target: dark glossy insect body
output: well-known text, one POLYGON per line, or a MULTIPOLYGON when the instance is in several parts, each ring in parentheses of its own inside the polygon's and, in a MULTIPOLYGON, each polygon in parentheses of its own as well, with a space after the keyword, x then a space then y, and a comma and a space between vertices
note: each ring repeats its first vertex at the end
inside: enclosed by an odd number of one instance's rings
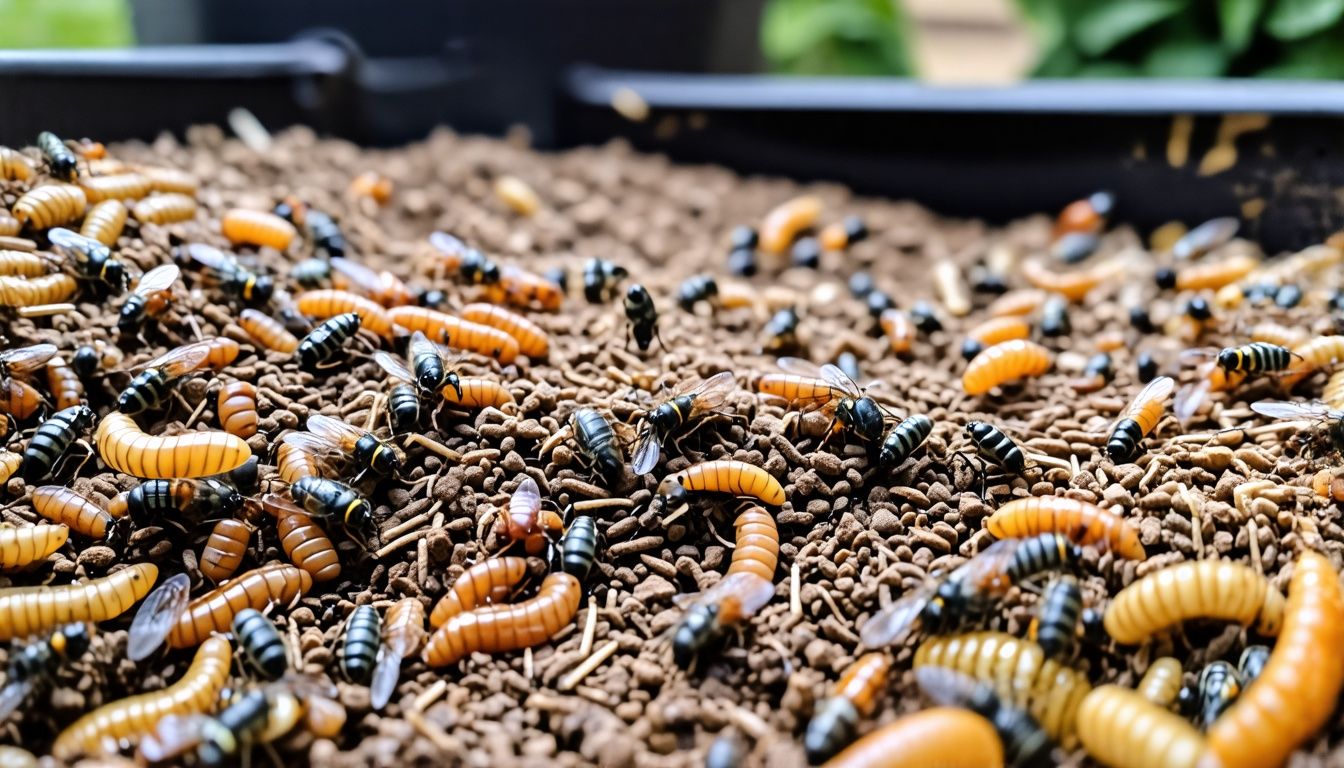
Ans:
POLYGON ((1142 333, 1151 333, 1155 332, 1156 328, 1146 307, 1141 305, 1135 305, 1130 307, 1129 312, 1129 320, 1132 327, 1142 333))
POLYGON ((474 285, 494 285, 500 281, 501 273, 499 266, 478 250, 473 248, 469 248, 463 253, 459 271, 460 276, 467 282, 474 285))
POLYGON ((917 301, 910 311, 911 320, 922 334, 930 334, 942 330, 943 325, 932 305, 926 301, 917 301))
POLYGON ((867 294, 865 302, 869 312, 874 318, 878 317, 884 312, 895 307, 895 302, 890 295, 881 290, 874 289, 867 294))
POLYGON ((603 303, 610 300, 620 282, 628 276, 628 271, 623 267, 603 259, 594 258, 584 263, 583 276, 584 295, 588 302, 594 304, 603 303))
POLYGON ((288 659, 283 639, 273 622, 259 611, 249 607, 236 613, 232 622, 232 631, 247 660, 254 669, 270 680, 277 680, 284 674, 288 666, 288 659))
POLYGON ((414 336, 410 348, 412 368, 418 386, 425 392, 437 393, 446 386, 451 386, 461 399, 462 393, 460 379, 457 373, 447 368, 437 346, 431 343, 423 343, 420 338, 414 336))
POLYGON ((624 460, 621 447, 610 424, 602 414, 590 408, 580 408, 570 417, 570 424, 580 449, 587 458, 596 464, 599 473, 609 485, 617 485, 624 476, 624 460))
POLYGON ((730 250, 749 249, 755 249, 759 241, 758 233, 754 228, 746 225, 739 225, 730 232, 729 241, 730 250))
POLYGON ((765 331, 767 338, 764 346, 766 352, 777 353, 792 350, 798 346, 797 330, 799 323, 799 316, 794 308, 789 307, 777 311, 766 324, 765 331))
POLYGON ((376 610, 370 605, 360 605, 351 613, 346 629, 343 647, 342 668, 347 677, 353 682, 363 685, 369 684, 376 663, 381 635, 381 619, 376 610))
POLYGON ((360 466, 384 477, 395 475, 400 469, 400 461, 394 449, 386 443, 369 433, 365 433, 355 444, 353 451, 353 457, 360 466))
POLYGON ((394 430, 398 433, 412 431, 419 422, 420 395, 415 385, 403 382, 394 385, 388 392, 388 407, 394 430))
POLYGON ((1244 687, 1249 687, 1262 673, 1270 655, 1270 648, 1264 645, 1253 645, 1247 647, 1242 653, 1238 660, 1237 671, 1244 687))
POLYGON ((95 420, 95 413, 86 406, 81 405, 59 411, 39 426, 24 451, 21 475, 28 484, 36 484, 49 477, 59 461, 81 433, 90 428, 95 420))
POLYGON ((71 365, 77 375, 86 382, 96 374, 101 367, 102 357, 92 345, 85 345, 77 348, 71 359, 71 365))
POLYGON ((842 353, 837 357, 835 365, 851 379, 856 381, 862 377, 858 359, 853 353, 847 351, 842 353))
POLYGON ((291 223, 305 228, 317 252, 328 257, 344 257, 346 252, 346 242, 341 230, 332 217, 325 213, 314 209, 295 197, 287 197, 275 206, 274 212, 291 223))
POLYGON ((1063 659, 1071 656, 1077 644, 1077 630, 1082 611, 1082 595, 1077 579, 1068 575, 1062 575, 1050 583, 1041 599, 1035 629, 1035 639, 1049 658, 1063 659))
POLYGON ((1114 371, 1112 357, 1107 353, 1101 352, 1095 354, 1089 358, 1085 366, 1083 373, 1083 378, 1098 378, 1105 381, 1109 381, 1113 377, 1114 371))
POLYGON ((124 265, 112 257, 110 248, 97 240, 81 235, 69 230, 58 228, 48 232, 48 237, 54 250, 74 265, 77 273, 85 279, 100 281, 108 287, 118 291, 126 289, 127 277, 124 265))
POLYGON ((871 445, 875 445, 882 440, 882 436, 885 426, 885 413, 871 397, 844 397, 837 403, 835 414, 836 418, 846 431, 852 433, 862 441, 871 445))
POLYGON ((1034 576, 1049 571, 1066 570, 1073 571, 1082 557, 1081 549, 1066 537, 1057 533, 1046 533, 1023 541, 1014 551, 1012 559, 1005 569, 1005 574, 1012 583, 1020 583, 1034 576))
POLYGON ((1284 347, 1264 342, 1253 342, 1242 346, 1224 349, 1218 354, 1217 363, 1225 371, 1230 372, 1234 371, 1251 374, 1277 371, 1287 369, 1292 361, 1292 352, 1284 347))
POLYGON ((44 131, 38 134, 36 143, 46 162, 50 175, 64 181, 71 182, 76 179, 78 158, 60 137, 50 132, 44 131))
POLYGON ((720 604, 716 602, 698 602, 689 608, 676 628, 672 640, 673 655, 675 663, 682 668, 688 667, 691 661, 710 648, 723 640, 719 620, 720 604))
POLYGON ((243 751, 266 726, 271 704, 263 690, 251 690, 230 704, 215 717, 208 720, 202 727, 202 742, 197 750, 197 756, 201 764, 213 768, 236 762, 243 751))
POLYGON ((311 516, 316 518, 341 520, 347 528, 358 530, 372 528, 372 507, 357 491, 341 482, 325 478, 309 476, 301 478, 290 486, 290 495, 311 516))
POLYGON ((1071 323, 1067 309, 1067 301, 1060 297, 1056 296, 1048 300, 1042 308, 1039 326, 1041 333, 1048 337, 1058 337, 1067 336, 1071 331, 1071 323))
POLYGON ((148 300, 145 296, 138 294, 130 295, 121 308, 118 320, 118 330, 125 335, 134 334, 139 330, 147 314, 148 300))
POLYGON ((356 335, 360 328, 360 316, 353 312, 335 315, 321 324, 301 340, 297 351, 302 367, 312 369, 332 359, 341 349, 346 341, 356 335))
POLYGON ((87 624, 75 623, 59 628, 43 641, 29 643, 10 655, 6 683, 33 681, 50 677, 63 662, 78 659, 88 650, 91 638, 87 624))
POLYGON ((562 540, 561 548, 562 556, 562 570, 583 582, 592 567, 596 558, 597 533, 594 519, 589 516, 579 516, 571 522, 562 540))
POLYGON ((922 689, 939 704, 963 707, 979 715, 991 723, 1003 746, 1003 765, 1013 768, 1049 768, 1057 764, 1053 757, 1054 743, 1038 721, 1028 710, 1005 701, 996 693, 993 687, 968 676, 944 667, 928 666, 916 670, 916 677, 922 689))
POLYGON ((213 478, 191 479, 148 479, 129 492, 126 501, 131 518, 139 525, 146 525, 174 512, 191 520, 220 517, 229 517, 242 509, 244 497, 234 488, 213 478))
POLYGON ((1158 363, 1151 353, 1147 352, 1142 352, 1137 359, 1137 376, 1139 381, 1146 384, 1156 378, 1159 372, 1158 363))
POLYGON ((1292 308, 1297 306, 1301 301, 1304 295, 1303 290, 1297 284, 1290 284, 1280 287, 1275 294, 1275 304, 1282 308, 1292 308))
POLYGON ((165 374, 164 370, 156 367, 145 370, 135 376, 125 390, 119 394, 117 406, 120 412, 133 416, 162 408, 170 393, 174 380, 165 374))
POLYGON ((810 763, 819 765, 840 751, 854 740, 860 721, 874 713, 881 693, 887 686, 891 663, 889 655, 884 652, 869 652, 848 666, 827 697, 818 702, 804 735, 804 748, 810 763))
POLYGON ((699 274, 686 279, 679 287, 677 300, 680 307, 687 311, 693 311, 696 304, 702 301, 711 301, 718 295, 718 285, 712 276, 704 274, 699 274))
POLYGON ((756 253, 752 248, 731 250, 727 260, 727 268, 730 274, 742 277, 754 276, 759 270, 756 253))
POLYGON ((304 288, 317 288, 323 286, 330 279, 331 273, 330 262, 323 258, 314 257, 301 260, 290 269, 289 277, 304 288))
POLYGON ((811 269, 816 269, 820 264, 822 249, 821 243, 816 238, 804 237, 795 241, 790 251, 791 262, 794 266, 811 269))
POLYGON ((188 244, 181 252, 188 261, 194 258, 201 269, 201 273, 210 284, 219 286, 222 291, 247 303, 261 305, 268 303, 274 294, 274 282, 271 277, 257 274, 237 263, 232 256, 200 244, 188 244))
POLYGON ((1002 467, 1013 474, 1022 474, 1026 468, 1026 456, 1019 446, 1009 437, 996 427, 983 422, 973 421, 966 424, 965 431, 976 447, 978 454, 985 460, 1002 467))
POLYGON ((933 426, 931 419, 924 415, 915 415, 905 419, 889 430, 879 449, 878 456, 879 467, 894 468, 904 463, 921 444, 930 436, 933 426))
POLYGON ((657 311, 651 296, 642 285, 636 284, 629 287, 624 300, 624 309, 629 322, 628 335, 632 335, 641 351, 647 351, 658 332, 657 322, 658 318, 657 311))
POLYGON ((542 277, 549 282, 556 286, 563 292, 567 292, 568 288, 568 272, 563 266, 556 266, 548 269, 543 273, 542 277))
POLYGON ((1201 730, 1206 730, 1235 702, 1243 687, 1242 682, 1236 668, 1226 661, 1215 660, 1203 668, 1193 688, 1183 688, 1178 699, 1180 709, 1188 716, 1193 716, 1201 730))

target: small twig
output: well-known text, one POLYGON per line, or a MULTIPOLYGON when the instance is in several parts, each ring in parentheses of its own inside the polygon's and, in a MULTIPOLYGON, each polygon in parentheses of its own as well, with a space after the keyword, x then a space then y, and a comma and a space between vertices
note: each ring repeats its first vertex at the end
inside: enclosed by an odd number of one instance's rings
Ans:
POLYGON ((1258 537, 1258 526, 1253 516, 1247 520, 1247 530, 1249 538, 1249 542, 1250 554, 1253 567, 1260 573, 1264 573, 1263 565, 1258 537))
POLYGON ((51 304, 22 307, 17 310, 18 316, 24 318, 33 318, 57 315, 75 311, 77 308, 75 304, 69 303, 59 303, 55 304, 51 304))
POLYGON ((400 523, 389 530, 381 532, 382 536, 387 539, 394 539, 400 536, 407 531, 415 529, 431 518, 429 512, 424 512, 400 523))
POLYGON ((203 411, 208 403, 210 398, 207 396, 201 399, 197 406, 190 415, 188 419, 184 423, 184 428, 191 428, 192 426, 203 411))
POLYGON ((1025 451, 1027 458, 1036 464, 1073 472, 1075 466, 1063 460, 1043 454, 1027 451, 1025 451))
POLYGON ((364 431, 371 432, 376 428, 379 417, 383 410, 382 404, 384 399, 383 395, 377 393, 374 397, 373 402, 366 417, 364 431))
POLYGON ((803 614, 802 608, 800 591, 801 571, 799 563, 795 561, 792 565, 790 571, 790 611, 793 616, 801 618, 803 614))
POLYGON ((1202 525, 1199 511, 1195 504, 1194 498, 1184 482, 1179 482, 1178 487, 1178 492, 1188 509, 1191 519, 1191 538, 1196 559, 1202 559, 1203 554, 1202 531, 1202 525))
POLYGON ((441 679, 436 681, 413 701, 412 707, 412 711, 422 713, 446 693, 448 685, 445 680, 441 679))
POLYGON ((524 662, 524 677, 529 680, 533 679, 534 673, 534 660, 531 646, 524 649, 524 654, 523 658, 524 662))
POLYGON ((364 401, 368 398, 376 398, 377 394, 369 390, 365 390, 355 399, 341 407, 338 412, 343 418, 356 411, 361 410, 364 406, 364 401))
POLYGON ((628 498, 607 498, 603 499, 589 499, 575 502, 571 505, 574 511, 579 512, 584 512, 609 508, 630 509, 634 507, 634 502, 628 498))
POLYGON ((619 643, 615 640, 609 640, 588 657, 577 667, 562 678, 556 686, 558 691, 567 691, 573 689, 600 665, 613 655, 619 647, 619 643))
POLYGON ((420 434, 412 434, 407 436, 406 441, 409 444, 414 444, 424 448, 438 455, 447 460, 454 462, 458 462, 463 458, 461 454, 435 441, 420 434))
POLYGON ((418 540, 426 535, 427 531, 424 528, 410 533, 386 545, 377 551, 374 555, 374 559, 381 559, 403 547, 418 540))
POLYGON ((590 653, 594 642, 598 612, 595 606, 590 603, 587 612, 585 623, 585 627, 579 651, 580 655, 586 655, 590 653))

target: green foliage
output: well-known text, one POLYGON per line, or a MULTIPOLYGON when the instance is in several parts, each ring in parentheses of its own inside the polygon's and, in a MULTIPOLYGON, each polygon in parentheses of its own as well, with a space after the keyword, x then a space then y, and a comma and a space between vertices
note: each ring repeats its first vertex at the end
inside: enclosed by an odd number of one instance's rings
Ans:
POLYGON ((123 47, 135 44, 128 0, 0 0, 0 48, 63 48, 86 47, 123 47))
POLYGON ((764 12, 761 34, 762 51, 774 70, 792 74, 868 75, 909 75, 913 70, 908 56, 907 27, 898 0, 770 0, 764 12))
POLYGON ((1014 0, 1042 48, 1033 75, 1037 77, 1113 77, 1139 76, 1180 78, 1236 77, 1249 76, 1285 78, 1344 78, 1344 0, 1072 0, 1014 0))

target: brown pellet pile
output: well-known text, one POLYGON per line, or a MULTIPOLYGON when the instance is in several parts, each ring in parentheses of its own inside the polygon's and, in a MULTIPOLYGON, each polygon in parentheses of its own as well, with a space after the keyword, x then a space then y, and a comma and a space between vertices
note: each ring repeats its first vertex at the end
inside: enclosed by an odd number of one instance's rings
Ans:
MULTIPOLYGON (((1229 392, 1213 392, 1187 427, 1172 419, 1170 407, 1134 463, 1115 464, 1104 454, 1115 420, 1141 389, 1139 353, 1193 387, 1203 372, 1179 354, 1185 348, 1217 348, 1248 343, 1254 327, 1270 321, 1316 334, 1335 333, 1325 289, 1340 265, 1300 284, 1307 294, 1296 308, 1213 302, 1213 293, 1159 290, 1155 256, 1121 218, 1081 268, 1048 263, 1058 273, 1116 267, 1105 281, 1067 308, 1070 329, 1062 335, 1041 334, 1038 309, 1028 315, 1053 367, 1044 375, 968 397, 961 349, 965 333, 988 317, 993 294, 971 291, 972 276, 998 266, 1009 289, 1029 289, 1021 260, 1048 256, 1054 212, 1000 227, 945 219, 913 204, 851 196, 842 186, 739 177, 723 169, 677 165, 616 145, 544 155, 521 143, 434 133, 427 141, 391 151, 365 149, 289 129, 260 151, 203 126, 184 141, 110 146, 107 156, 131 164, 180 169, 199 180, 198 210, 190 220, 168 224, 138 223, 133 215, 113 254, 137 274, 172 260, 177 247, 206 242, 300 294, 290 267, 313 252, 303 233, 286 251, 229 245, 219 219, 234 208, 268 211, 288 195, 338 221, 349 243, 348 256, 373 269, 392 271, 414 289, 442 289, 448 313, 480 297, 456 275, 431 275, 430 232, 447 231, 500 264, 539 274, 562 267, 570 286, 559 312, 519 310, 550 335, 546 357, 502 365, 468 353, 454 364, 510 392, 514 409, 422 412, 420 434, 448 449, 450 459, 400 435, 390 437, 406 454, 401 476, 355 482, 373 506, 377 540, 327 524, 344 570, 291 605, 270 609, 294 668, 334 682, 349 719, 338 738, 317 738, 303 724, 253 753, 252 761, 326 765, 702 765, 717 737, 732 731, 743 741, 748 763, 774 766, 806 765, 801 738, 816 704, 864 651, 859 630, 882 607, 963 563, 991 542, 982 519, 1011 498, 1059 494, 1116 510, 1137 529, 1148 560, 1085 546, 1079 568, 1084 604, 1098 610, 1133 580, 1182 560, 1223 557, 1261 569, 1284 592, 1297 555, 1306 548, 1344 559, 1337 505, 1313 494, 1310 479, 1336 456, 1293 436, 1315 428, 1270 429, 1247 405, 1321 394, 1326 368, 1283 394, 1274 376, 1255 375, 1229 392), (585 508, 598 520, 598 558, 576 618, 559 635, 530 649, 433 668, 407 658, 392 702, 373 712, 367 687, 344 681, 338 665, 345 624, 356 605, 387 606, 411 596, 430 609, 465 569, 496 550, 489 528, 525 473, 536 480, 547 509, 611 498, 585 508), (737 459, 761 467, 784 486, 786 501, 773 511, 781 538, 774 599, 686 671, 673 664, 670 635, 685 611, 678 598, 713 587, 732 559, 733 521, 741 501, 692 493, 690 510, 669 521, 651 502, 660 479, 702 460, 737 459), (880 470, 852 435, 826 435, 832 418, 821 410, 801 414, 754 392, 758 376, 779 372, 766 325, 779 309, 798 314, 797 347, 786 353, 822 364, 852 352, 861 384, 893 417, 924 414, 934 422, 930 438, 901 466, 880 470), (573 438, 539 451, 579 407, 596 408, 614 424, 628 459, 643 411, 660 404, 678 383, 731 370, 739 384, 722 412, 681 442, 668 441, 652 474, 611 483, 589 468, 573 438), (816 268, 790 266, 790 256, 757 253, 759 272, 750 278, 727 271, 730 233, 803 192, 822 202, 816 228, 859 216, 870 234, 842 250, 822 250, 816 268), (860 271, 906 313, 926 301, 942 328, 917 331, 907 354, 894 354, 867 301, 852 294, 850 277, 860 271), (985 476, 962 427, 981 420, 1002 430, 1029 453, 1029 469, 1018 477, 992 467, 985 476), (654 298, 660 339, 646 353, 627 340, 626 287, 642 283, 654 298), (598 256, 629 271, 612 299, 590 304, 583 296, 583 263, 598 256), (1109 346, 1114 375, 1087 393, 1073 387, 1099 343, 1109 346), (721 298, 684 311, 676 295, 689 276, 715 276, 721 298), (953 264, 972 303, 968 314, 949 307, 936 265, 953 264), (354 178, 374 170, 394 185, 388 204, 348 191, 354 178), (1197 295, 1212 302, 1212 319, 1186 322, 1187 301, 1197 295), (1131 326, 1130 307, 1143 307, 1157 327, 1145 334, 1131 326)), ((260 400, 259 432, 247 442, 262 463, 262 492, 281 493, 274 449, 314 413, 390 432, 384 413, 370 413, 390 386, 372 351, 393 345, 365 332, 347 344, 326 368, 302 370, 291 356, 259 348, 237 324, 243 305, 184 265, 173 307, 140 340, 117 332, 122 299, 80 292, 74 311, 32 319, 12 315, 4 325, 8 347, 51 342, 66 359, 83 343, 115 341, 126 360, 87 383, 87 401, 100 416, 113 409, 133 367, 185 343, 214 335, 239 340, 243 353, 219 374, 188 376, 166 400, 164 410, 138 418, 149 433, 218 429, 217 389, 234 380, 253 382, 260 400)), ((102 624, 84 657, 62 666, 6 724, 3 741, 45 755, 57 733, 89 709, 164 686, 183 675, 192 651, 163 651, 138 664, 126 659, 127 629, 134 611, 102 624)), ((102 577, 126 564, 155 562, 166 577, 188 573, 196 597, 212 587, 198 569, 213 522, 168 520, 103 543, 77 536, 34 569, 0 577, 0 585, 31 586, 102 577)), ((1082 638, 1072 663, 1093 683, 1135 686, 1151 661, 1175 655, 1192 684, 1203 666, 1216 658, 1235 662, 1243 646, 1274 641, 1221 622, 1193 622, 1138 647, 1082 638)), ((860 733, 929 706, 910 673, 918 629, 895 647, 893 673, 860 733)), ((995 629, 1025 637, 1046 578, 1015 586, 963 629, 995 629)), ((55 479, 102 504, 141 481, 115 471, 78 449, 55 479)), ((259 515, 243 569, 286 560, 272 517, 259 515)), ((40 520, 17 475, 7 483, 5 522, 26 527, 40 520)), ((1338 764, 1336 722, 1302 748, 1295 765, 1338 764)), ((1235 239, 1201 258, 1259 257, 1255 244, 1235 239)), ((43 177, 0 182, 6 210, 43 177)), ((523 600, 557 567, 533 556, 523 600)), ((20 451, 40 418, 21 423, 9 449, 20 451)), ((1058 753, 1070 765, 1093 765, 1081 749, 1058 753)), ((260 687, 236 665, 231 689, 260 687)))

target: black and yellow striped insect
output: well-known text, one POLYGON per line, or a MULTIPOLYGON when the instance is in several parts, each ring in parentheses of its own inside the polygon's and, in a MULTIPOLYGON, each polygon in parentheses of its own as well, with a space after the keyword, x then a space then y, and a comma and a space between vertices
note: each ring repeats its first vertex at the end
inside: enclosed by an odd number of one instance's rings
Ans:
POLYGON ((21 475, 25 482, 31 485, 39 484, 51 476, 60 460, 79 436, 93 426, 96 416, 89 407, 81 405, 60 410, 39 426, 23 452, 21 475))
POLYGON ((986 462, 1000 467, 1015 475, 1021 475, 1027 468, 1026 455, 1018 444, 1000 429, 985 422, 973 421, 966 424, 964 431, 975 447, 978 455, 986 462))
POLYGON ((684 380, 675 387, 668 398, 652 410, 644 412, 632 460, 632 471, 637 475, 647 474, 653 470, 661 454, 662 444, 672 433, 694 420, 722 408, 737 385, 732 372, 724 371, 703 380, 695 378, 684 380))
POLYGON ((359 473, 370 471, 381 477, 393 476, 400 471, 402 460, 396 448, 371 433, 335 418, 316 413, 309 416, 306 423, 308 431, 290 433, 283 439, 294 447, 317 457, 333 456, 343 458, 351 462, 359 473))
POLYGON ((381 643, 381 618, 373 607, 368 604, 357 606, 350 616, 346 627, 342 649, 342 670, 348 679, 358 684, 366 685, 370 683, 376 663, 381 643))
POLYGON ((313 208, 294 196, 289 196, 275 206, 274 212, 297 226, 303 227, 314 247, 315 251, 328 257, 343 257, 346 252, 346 241, 340 227, 330 215, 313 208))
POLYGON ((41 152, 46 163, 49 174, 53 177, 68 182, 72 182, 76 179, 78 172, 78 157, 58 135, 48 131, 43 131, 37 136, 36 145, 41 152))
POLYGON ((1058 764, 1054 758, 1054 743, 1036 718, 1027 710, 1002 700, 993 687, 959 671, 937 666, 922 666, 915 671, 916 680, 923 692, 939 705, 963 707, 983 717, 992 724, 1003 745, 1003 764, 1017 768, 1050 768, 1058 764))
POLYGON ((331 317, 309 332, 300 342, 296 353, 303 368, 310 370, 320 367, 332 360, 339 352, 347 341, 358 333, 361 323, 360 314, 348 312, 331 317))
POLYGON ((206 284, 216 286, 227 294, 250 304, 263 305, 270 301, 274 293, 274 282, 271 277, 257 274, 243 267, 234 256, 202 243, 190 243, 179 248, 179 261, 193 262, 201 267, 201 275, 206 284))
POLYGON ((180 275, 180 270, 175 264, 163 264, 142 275, 120 310, 118 329, 124 335, 138 333, 146 319, 157 317, 167 309, 172 300, 172 287, 180 275))
POLYGON ((1236 668, 1226 661, 1215 660, 1204 667, 1193 686, 1183 688, 1178 698, 1178 705, 1182 713, 1195 719, 1201 730, 1207 730, 1237 699, 1243 688, 1242 680, 1236 668))
POLYGON ((0 691, 0 721, 5 721, 38 689, 50 686, 54 676, 60 667, 82 657, 90 646, 91 634, 90 627, 82 622, 59 627, 45 637, 15 648, 11 651, 5 685, 0 691))
POLYGON ((878 466, 885 469, 893 469, 903 464, 928 438, 932 434, 933 422, 929 417, 921 414, 908 417, 889 429, 878 450, 878 466))
POLYGON ((658 329, 658 313, 652 297, 642 284, 635 284, 630 286, 624 299, 624 309, 628 321, 626 343, 633 337, 640 351, 647 351, 656 337, 661 348, 663 345, 658 329))
POLYGON ((1078 580, 1071 575, 1063 574, 1052 580, 1045 590, 1040 600, 1037 615, 1033 620, 1030 635, 1041 647, 1048 657, 1063 660, 1072 656, 1077 647, 1078 628, 1083 609, 1082 595, 1078 580))
POLYGON ((1288 368, 1292 361, 1292 352, 1287 348, 1265 342, 1253 342, 1241 346, 1225 348, 1217 354, 1217 363, 1224 371, 1251 374, 1274 372, 1288 368))
POLYGON ((65 228, 53 228, 46 233, 53 250, 75 276, 90 280, 97 280, 113 290, 122 291, 127 287, 128 277, 123 263, 111 256, 111 248, 99 241, 65 228))
POLYGON ((1237 671, 1244 687, 1248 687, 1261 675, 1270 656, 1270 647, 1263 645, 1250 645, 1244 650, 1238 660, 1237 671))
POLYGON ((120 412, 133 416, 162 408, 169 395, 173 383, 178 379, 201 368, 211 353, 213 341, 205 340, 178 347, 138 367, 139 371, 118 397, 117 406, 120 412))
POLYGON ((126 508, 131 519, 138 525, 160 524, 163 520, 181 520, 194 521, 231 517, 243 508, 244 498, 235 487, 214 478, 147 479, 126 495, 126 508))
POLYGON ((273 622, 259 611, 249 607, 235 613, 232 623, 232 630, 235 638, 250 666, 267 679, 276 680, 285 674, 288 664, 287 651, 282 637, 273 622))
POLYGON ((300 478, 290 486, 289 490, 293 499, 312 517, 327 520, 339 520, 350 530, 370 530, 373 526, 372 508, 367 500, 351 487, 338 481, 320 477, 309 476, 300 478))

